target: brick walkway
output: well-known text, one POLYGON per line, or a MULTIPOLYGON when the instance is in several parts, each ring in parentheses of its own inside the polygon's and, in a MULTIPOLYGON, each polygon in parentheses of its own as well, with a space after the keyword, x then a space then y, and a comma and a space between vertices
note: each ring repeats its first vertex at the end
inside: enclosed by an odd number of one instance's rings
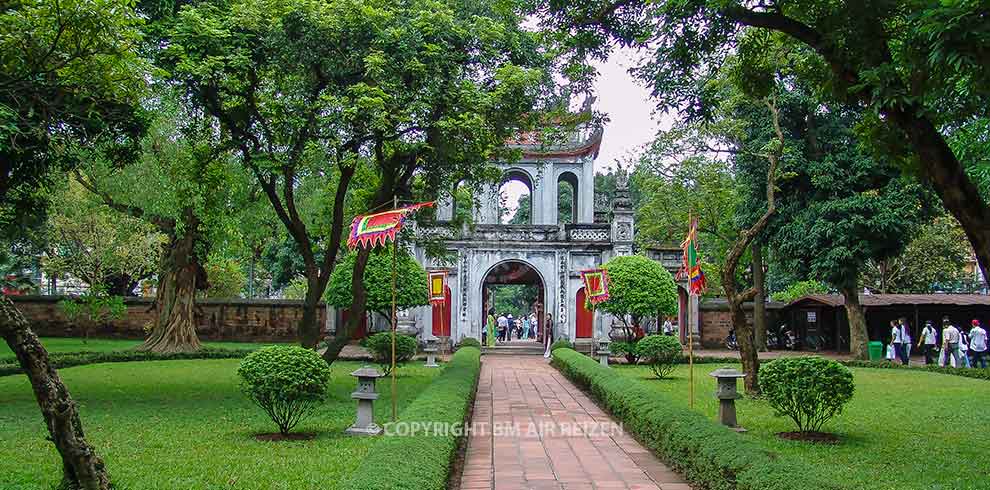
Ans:
POLYGON ((619 431, 611 419, 574 385, 539 356, 503 356, 485 355, 473 415, 473 432, 468 440, 461 490, 572 489, 588 490, 599 489, 690 490, 690 486, 630 436, 619 431))

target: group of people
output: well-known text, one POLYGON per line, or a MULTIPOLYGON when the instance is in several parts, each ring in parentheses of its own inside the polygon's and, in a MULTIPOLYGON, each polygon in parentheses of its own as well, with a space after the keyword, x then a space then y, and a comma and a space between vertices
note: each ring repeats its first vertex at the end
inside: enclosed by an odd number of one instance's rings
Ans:
MULTIPOLYGON (((978 319, 973 319, 968 327, 956 327, 948 317, 943 317, 941 329, 936 328, 931 320, 927 321, 919 336, 917 347, 924 353, 926 365, 938 363, 939 366, 965 367, 987 367, 988 346, 987 333, 978 319)), ((892 360, 896 359, 905 365, 909 365, 911 348, 914 344, 911 335, 911 330, 905 318, 890 321, 891 331, 891 341, 888 348, 887 358, 892 360)))
POLYGON ((515 319, 512 314, 500 314, 496 319, 494 309, 489 311, 486 328, 482 333, 484 338, 483 343, 490 346, 494 345, 496 341, 501 342, 506 342, 512 339, 534 339, 538 338, 539 332, 539 327, 536 314, 532 313, 515 319))

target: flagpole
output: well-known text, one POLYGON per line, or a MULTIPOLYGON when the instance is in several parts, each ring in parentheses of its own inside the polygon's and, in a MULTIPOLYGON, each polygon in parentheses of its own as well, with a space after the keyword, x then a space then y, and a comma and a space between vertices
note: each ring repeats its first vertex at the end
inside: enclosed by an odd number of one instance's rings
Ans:
MULTIPOLYGON (((395 422, 397 418, 397 397, 396 374, 396 341, 397 319, 397 265, 398 245, 399 237, 397 232, 393 240, 394 244, 392 266, 392 316, 391 349, 391 397, 392 421, 395 422)), ((397 196, 393 196, 393 209, 397 208, 397 196)))
MULTIPOLYGON (((695 319, 689 318, 688 325, 689 363, 689 408, 694 409, 694 381, 693 358, 693 332, 691 326, 695 319)), ((691 283, 690 272, 688 272, 687 284, 688 286, 689 296, 687 317, 690 317, 692 310, 690 297, 694 294, 691 290, 691 283)), ((689 240, 691 239, 691 228, 693 225, 693 213, 689 212, 689 240)), ((692 246, 689 241, 688 247, 692 246)))

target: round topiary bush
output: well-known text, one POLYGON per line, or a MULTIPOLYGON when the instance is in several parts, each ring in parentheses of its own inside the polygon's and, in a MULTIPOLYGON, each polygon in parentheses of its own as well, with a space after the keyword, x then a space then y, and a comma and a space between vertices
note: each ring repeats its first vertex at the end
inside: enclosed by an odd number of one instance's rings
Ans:
POLYGON ((780 358, 767 362, 760 367, 759 374, 763 395, 778 416, 787 416, 795 422, 800 432, 819 432, 824 423, 841 412, 843 405, 850 400, 854 392, 854 382, 851 370, 836 361, 819 357, 800 357, 796 358, 780 358))
MULTIPOLYGON (((379 364, 384 375, 391 375, 392 353, 392 336, 391 332, 382 332, 372 335, 367 338, 366 347, 369 351, 374 361, 379 364)), ((417 351, 418 344, 415 338, 407 335, 397 334, 396 339, 395 351, 396 359, 395 363, 397 367, 404 364, 413 358, 417 351)))
POLYGON ((238 368, 238 374, 241 379, 241 388, 248 397, 264 410, 278 427, 281 434, 285 435, 302 420, 311 415, 315 408, 325 400, 331 374, 329 366, 315 351, 296 346, 270 346, 258 350, 245 357, 238 368))
POLYGON ((472 337, 466 337, 458 344, 458 348, 468 347, 481 348, 481 344, 480 341, 472 337))
POLYGON ((662 379, 671 373, 682 354, 682 347, 679 341, 675 337, 660 335, 649 335, 639 340, 635 345, 636 351, 641 360, 650 366, 653 373, 658 379, 662 379))

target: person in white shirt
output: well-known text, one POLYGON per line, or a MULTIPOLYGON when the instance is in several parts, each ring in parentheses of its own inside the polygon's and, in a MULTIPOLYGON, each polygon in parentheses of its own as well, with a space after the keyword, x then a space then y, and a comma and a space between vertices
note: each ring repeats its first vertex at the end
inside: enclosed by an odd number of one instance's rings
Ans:
POLYGON ((943 319, 942 347, 944 354, 943 366, 949 366, 951 356, 952 366, 960 366, 961 362, 959 358, 959 348, 960 334, 957 328, 952 324, 947 317, 943 319))
POLYGON ((508 327, 509 322, 505 315, 500 315, 497 319, 497 328, 498 326, 497 339, 500 341, 506 341, 506 334, 508 327))
POLYGON ((900 336, 902 344, 903 353, 902 358, 902 362, 904 365, 908 365, 910 361, 910 355, 912 343, 912 339, 909 326, 906 319, 902 317, 899 320, 898 326, 900 330, 900 336))
POLYGON ((918 346, 922 351, 924 355, 926 365, 930 365, 935 362, 934 358, 937 342, 937 332, 931 321, 929 319, 921 333, 918 346))
POLYGON ((674 330, 673 325, 669 318, 666 318, 663 324, 663 334, 669 336, 674 335, 674 330))
POLYGON ((973 318, 972 323, 972 327, 970 331, 970 354, 972 358, 972 367, 987 368, 987 361, 986 357, 988 348, 987 341, 987 332, 981 326, 979 320, 973 318))

